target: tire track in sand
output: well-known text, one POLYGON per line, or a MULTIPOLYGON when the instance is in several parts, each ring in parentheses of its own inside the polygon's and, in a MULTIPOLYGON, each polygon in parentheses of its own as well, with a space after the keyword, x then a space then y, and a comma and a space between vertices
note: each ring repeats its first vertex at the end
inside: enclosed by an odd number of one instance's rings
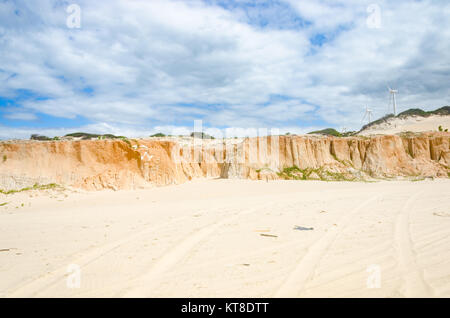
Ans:
MULTIPOLYGON (((130 242, 135 241, 166 226, 174 221, 173 219, 140 231, 131 235, 103 245, 87 252, 85 254, 75 258, 65 265, 57 268, 49 273, 34 279, 18 287, 9 293, 7 297, 36 297, 39 293, 48 289, 64 280, 69 275, 67 272, 67 266, 70 264, 77 264, 81 269, 91 263, 130 242)), ((176 221, 181 221, 189 217, 183 216, 176 219, 176 221)))
POLYGON ((297 266, 276 292, 274 297, 294 297, 299 294, 304 288, 306 283, 311 276, 318 265, 321 259, 331 245, 335 240, 340 231, 342 231, 355 215, 363 208, 370 203, 376 200, 380 195, 376 195, 358 205, 348 214, 338 220, 338 227, 333 227, 308 249, 305 256, 300 261, 297 266))
POLYGON ((153 265, 149 271, 135 280, 133 284, 134 286, 128 288, 117 295, 119 297, 146 297, 160 281, 160 277, 178 263, 182 259, 187 256, 194 247, 206 238, 211 235, 221 227, 236 220, 240 217, 255 212, 258 208, 253 208, 246 211, 207 226, 195 232, 186 238, 180 243, 174 247, 168 252, 158 261, 153 265))
POLYGON ((403 288, 402 292, 405 297, 422 297, 426 295, 433 295, 433 290, 426 282, 423 276, 423 272, 419 268, 416 262, 416 258, 411 237, 410 228, 409 212, 412 204, 423 191, 421 191, 413 195, 406 201, 396 219, 395 230, 394 236, 398 262, 400 272, 403 278, 403 288))

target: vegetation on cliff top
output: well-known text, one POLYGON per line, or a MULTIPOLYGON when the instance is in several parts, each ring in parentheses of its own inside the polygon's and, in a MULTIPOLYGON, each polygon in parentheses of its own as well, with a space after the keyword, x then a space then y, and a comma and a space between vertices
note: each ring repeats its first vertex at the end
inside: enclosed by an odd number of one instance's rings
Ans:
POLYGON ((363 126, 360 131, 362 131, 372 126, 381 124, 388 121, 389 119, 394 118, 395 118, 394 114, 388 114, 384 116, 363 126))
MULTIPOLYGON (((127 137, 123 136, 117 136, 110 134, 94 134, 82 132, 78 132, 74 133, 67 134, 63 137, 67 137, 80 138, 83 140, 98 139, 127 139, 127 137)), ((56 141, 60 140, 60 137, 56 136, 52 138, 42 135, 36 134, 32 134, 30 138, 31 140, 44 141, 56 141)))
POLYGON ((207 134, 203 132, 192 132, 190 135, 191 137, 205 139, 215 139, 214 137, 207 134))
POLYGON ((117 136, 110 134, 94 134, 81 132, 77 132, 75 133, 67 134, 63 137, 68 137, 81 138, 82 140, 86 140, 95 138, 102 139, 123 139, 127 137, 123 136, 117 136))
POLYGON ((157 133, 150 136, 151 137, 166 137, 166 135, 162 133, 157 133))
POLYGON ((31 140, 46 141, 52 140, 52 138, 45 136, 37 134, 32 134, 30 138, 31 140))
POLYGON ((336 130, 332 128, 327 128, 322 130, 310 132, 307 134, 313 134, 328 135, 338 137, 342 137, 342 134, 336 130))

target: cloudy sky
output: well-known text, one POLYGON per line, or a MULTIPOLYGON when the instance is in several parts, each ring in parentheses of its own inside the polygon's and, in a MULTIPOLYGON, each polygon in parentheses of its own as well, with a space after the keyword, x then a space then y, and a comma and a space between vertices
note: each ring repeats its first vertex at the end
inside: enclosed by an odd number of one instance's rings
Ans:
POLYGON ((28 138, 31 133, 40 133, 52 136, 78 131, 109 133, 131 136, 145 136, 157 132, 180 134, 192 131, 193 120, 203 120, 203 127, 221 129, 232 127, 237 135, 247 128, 279 128, 281 132, 302 133, 313 129, 329 127, 359 129, 366 104, 372 109, 375 117, 380 117, 387 113, 389 96, 386 85, 399 89, 398 106, 400 111, 414 107, 430 110, 450 104, 450 4, 447 0, 414 1, 311 0, 228 0, 114 0, 102 1, 0 0, 0 138, 28 138), (80 28, 77 23, 77 8, 80 9, 80 28))

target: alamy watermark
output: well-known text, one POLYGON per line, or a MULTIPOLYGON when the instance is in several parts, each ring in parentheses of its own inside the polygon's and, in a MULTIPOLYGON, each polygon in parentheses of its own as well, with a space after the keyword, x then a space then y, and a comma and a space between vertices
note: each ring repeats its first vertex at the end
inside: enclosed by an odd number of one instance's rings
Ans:
POLYGON ((380 266, 376 264, 371 264, 373 265, 368 266, 366 270, 368 274, 366 285, 368 289, 377 289, 381 288, 381 268, 380 266))
POLYGON ((369 14, 366 20, 366 24, 368 28, 373 29, 377 29, 381 28, 381 23, 382 25, 381 18, 381 7, 377 4, 370 4, 367 8, 367 13, 369 14))
POLYGON ((67 288, 72 289, 79 289, 81 286, 81 269, 79 265, 75 264, 69 264, 67 268, 67 271, 68 275, 66 280, 66 284, 67 288))
POLYGON ((279 129, 275 128, 270 129, 264 128, 249 128, 245 129, 245 134, 250 137, 244 142, 239 138, 234 138, 233 133, 234 129, 230 128, 222 130, 217 128, 208 128, 203 132, 202 120, 194 120, 194 133, 193 138, 185 142, 178 142, 171 151, 171 156, 174 163, 233 163, 237 164, 250 163, 257 163, 268 158, 273 165, 277 166, 279 162, 279 139, 280 141, 279 129), (213 134, 214 138, 210 138, 213 134))
POLYGON ((66 20, 66 26, 71 29, 77 29, 81 28, 81 9, 79 5, 77 4, 70 4, 66 9, 66 11, 69 15, 66 20))

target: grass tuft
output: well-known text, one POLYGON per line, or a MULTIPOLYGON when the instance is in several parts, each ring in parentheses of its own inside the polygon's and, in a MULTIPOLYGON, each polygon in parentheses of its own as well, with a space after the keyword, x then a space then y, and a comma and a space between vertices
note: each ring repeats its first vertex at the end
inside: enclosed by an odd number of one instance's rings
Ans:
POLYGON ((60 185, 53 183, 45 185, 40 185, 36 183, 36 184, 31 187, 26 187, 21 189, 15 190, 4 190, 0 189, 0 193, 7 195, 26 191, 35 190, 46 190, 53 189, 62 188, 60 185))
POLYGON ((357 181, 357 177, 347 175, 343 173, 336 172, 332 172, 324 169, 323 167, 316 169, 311 168, 301 169, 296 166, 285 168, 277 174, 282 178, 288 180, 310 180, 333 181, 357 181))
POLYGON ((129 138, 122 136, 118 137, 123 141, 128 144, 128 146, 132 147, 130 140, 127 139, 129 138))

